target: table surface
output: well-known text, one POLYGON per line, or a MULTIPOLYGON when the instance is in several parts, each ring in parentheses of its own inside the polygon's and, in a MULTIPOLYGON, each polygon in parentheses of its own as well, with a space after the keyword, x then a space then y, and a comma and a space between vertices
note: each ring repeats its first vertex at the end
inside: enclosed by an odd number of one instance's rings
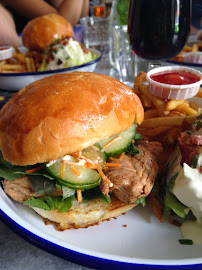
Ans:
MULTIPOLYGON (((75 264, 57 257, 34 246, 26 241, 16 234, 0 220, 0 269, 9 270, 20 270, 24 269, 29 270, 37 270, 35 269, 46 270, 65 269, 72 270, 86 270, 91 269, 80 265, 75 264)), ((105 60, 101 60, 97 65, 94 72, 106 74, 112 77, 118 78, 118 75, 116 71, 110 67, 109 63, 105 60)), ((16 92, 0 91, 0 96, 4 96, 5 100, 0 102, 0 107, 16 92)))

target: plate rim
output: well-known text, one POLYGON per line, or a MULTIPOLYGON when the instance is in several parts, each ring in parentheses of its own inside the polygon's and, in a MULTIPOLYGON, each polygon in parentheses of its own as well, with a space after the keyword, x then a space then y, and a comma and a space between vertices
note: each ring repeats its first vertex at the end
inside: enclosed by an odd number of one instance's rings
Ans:
POLYGON ((202 68, 202 64, 194 63, 184 62, 169 60, 165 61, 168 63, 179 65, 193 67, 198 67, 202 68))
POLYGON ((106 267, 110 267, 110 269, 124 269, 128 270, 133 269, 139 270, 146 269, 169 269, 176 270, 180 269, 193 270, 193 267, 197 270, 201 269, 201 264, 178 264, 173 265, 173 264, 169 265, 165 264, 147 264, 133 263, 121 261, 110 260, 105 258, 99 257, 94 256, 76 251, 62 246, 52 242, 30 231, 18 223, 10 217, 3 211, 0 208, 0 219, 13 231, 18 235, 28 242, 41 249, 61 258, 72 262, 78 264, 88 267, 92 267, 96 265, 95 269, 102 269, 106 269, 106 267), (99 264, 99 268, 97 266, 99 264))
POLYGON ((85 63, 84 64, 72 67, 59 69, 46 71, 29 72, 19 73, 0 73, 0 78, 3 77, 7 77, 16 76, 20 77, 21 76, 30 76, 30 75, 34 76, 38 76, 46 74, 52 74, 71 71, 80 68, 86 67, 95 63, 96 63, 101 60, 102 56, 102 53, 98 50, 89 48, 88 50, 97 54, 98 56, 99 57, 89 62, 85 63))
MULTIPOLYGON (((99 252, 94 252, 95 254, 90 250, 78 247, 78 251, 75 245, 72 245, 73 248, 67 247, 62 240, 58 240, 61 244, 53 242, 54 236, 50 236, 44 237, 43 234, 46 236, 45 232, 33 227, 34 226, 25 220, 8 205, 1 195, 0 200, 3 204, 0 204, 0 219, 17 234, 27 241, 36 246, 56 256, 81 265, 89 267, 94 267, 99 265, 99 269, 106 269, 106 267, 110 267, 110 269, 134 269, 138 270, 153 269, 181 269, 192 270, 193 268, 197 270, 202 268, 201 258, 185 259, 162 260, 152 259, 148 259, 148 263, 143 263, 144 259, 133 258, 137 261, 135 263, 131 260, 126 261, 127 257, 121 257, 117 260, 118 255, 114 255, 110 254, 111 258, 107 258, 105 253, 99 252), (14 216, 8 215, 2 208, 5 204, 14 215, 14 216), (23 221, 23 225, 17 220, 19 219, 23 221), (194 259, 197 262, 193 262, 194 259)), ((1 193, 12 202, 12 200, 6 195, 0 186, 0 195, 1 193)))

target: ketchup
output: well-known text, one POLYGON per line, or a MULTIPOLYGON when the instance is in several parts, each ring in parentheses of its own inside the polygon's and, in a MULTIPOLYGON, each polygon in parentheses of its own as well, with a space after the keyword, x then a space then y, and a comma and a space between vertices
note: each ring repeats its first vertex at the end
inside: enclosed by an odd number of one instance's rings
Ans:
POLYGON ((0 50, 5 50, 9 48, 7 48, 0 48, 0 50))
POLYGON ((199 81, 200 79, 197 75, 184 71, 167 71, 169 72, 160 73, 151 75, 151 79, 155 80, 154 81, 166 84, 175 85, 185 85, 194 83, 199 81))

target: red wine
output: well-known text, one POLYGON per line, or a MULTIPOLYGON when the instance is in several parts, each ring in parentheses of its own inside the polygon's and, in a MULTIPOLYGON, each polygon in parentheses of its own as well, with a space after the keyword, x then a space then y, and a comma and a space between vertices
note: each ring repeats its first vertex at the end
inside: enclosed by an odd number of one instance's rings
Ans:
POLYGON ((128 23, 128 31, 133 51, 139 56, 145 59, 152 60, 166 60, 175 56, 182 50, 187 40, 190 28, 190 0, 130 0, 128 23))

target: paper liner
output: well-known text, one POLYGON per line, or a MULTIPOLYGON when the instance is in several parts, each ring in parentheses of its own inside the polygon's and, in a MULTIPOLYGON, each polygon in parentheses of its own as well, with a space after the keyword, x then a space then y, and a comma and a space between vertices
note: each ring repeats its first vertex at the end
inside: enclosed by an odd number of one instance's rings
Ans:
POLYGON ((147 73, 147 79, 149 83, 149 89, 152 94, 161 98, 166 99, 177 99, 175 100, 183 99, 187 99, 192 97, 196 95, 199 90, 200 86, 202 82, 202 73, 197 70, 190 68, 186 67, 174 66, 169 66, 165 67, 161 67, 153 69, 147 73), (184 85, 171 85, 157 82, 151 79, 150 76, 157 73, 167 72, 170 71, 185 71, 196 75, 201 79, 197 82, 192 84, 184 85))

